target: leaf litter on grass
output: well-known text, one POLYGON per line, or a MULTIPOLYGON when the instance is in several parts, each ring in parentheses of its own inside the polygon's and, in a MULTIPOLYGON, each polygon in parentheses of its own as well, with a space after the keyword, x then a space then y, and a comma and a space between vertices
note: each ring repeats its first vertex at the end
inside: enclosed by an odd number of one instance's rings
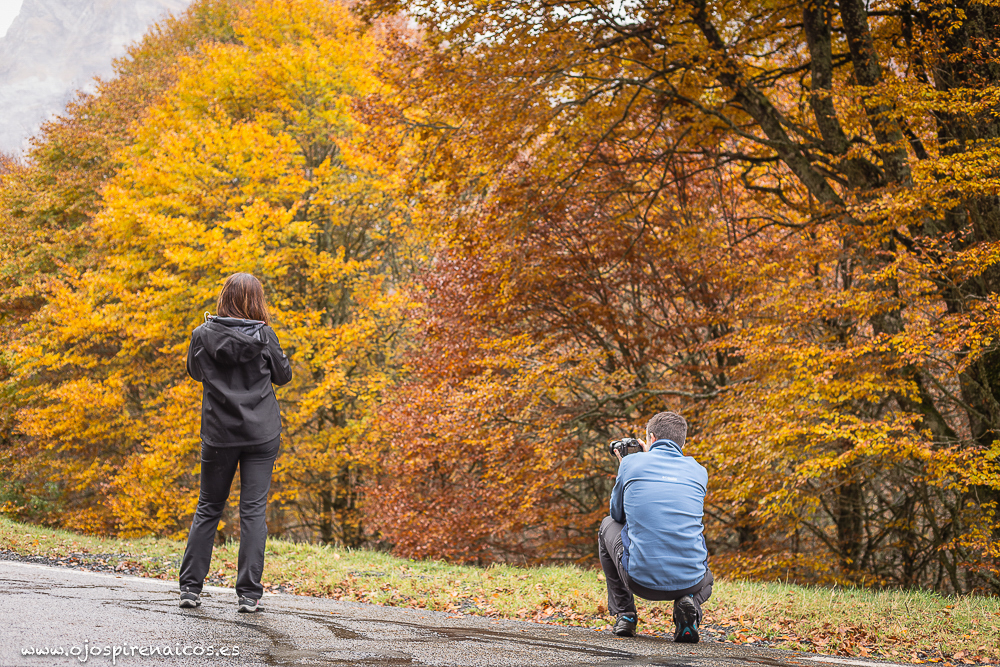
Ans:
MULTIPOLYGON (((1000 664, 1000 599, 980 596, 949 598, 922 591, 876 591, 865 589, 839 589, 717 579, 712 598, 705 604, 704 637, 710 640, 846 656, 947 665, 1000 664)), ((573 566, 525 567, 494 565, 484 568, 399 558, 380 552, 362 551, 269 539, 263 583, 266 592, 299 594, 382 605, 407 607, 609 631, 613 620, 607 613, 605 587, 599 572, 573 566)), ((127 573, 165 579, 176 578, 185 543, 157 538, 119 540, 82 535, 16 523, 0 517, 0 557, 32 559, 86 569, 129 568, 127 573)), ((672 633, 672 604, 638 601, 641 635, 666 636, 672 633)), ((231 587, 235 583, 238 542, 216 546, 207 583, 231 587)))

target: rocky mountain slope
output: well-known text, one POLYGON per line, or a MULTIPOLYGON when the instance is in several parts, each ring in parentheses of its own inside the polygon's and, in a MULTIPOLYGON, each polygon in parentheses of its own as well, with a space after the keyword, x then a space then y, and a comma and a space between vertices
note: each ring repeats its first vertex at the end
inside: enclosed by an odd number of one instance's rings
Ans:
POLYGON ((94 76, 108 77, 112 72, 112 60, 123 55, 128 44, 140 38, 152 24, 167 14, 181 12, 191 0, 23 0, 21 10, 0 42, 0 152, 22 152, 26 147, 28 138, 37 131, 44 120, 61 112, 77 90, 94 90, 94 76))

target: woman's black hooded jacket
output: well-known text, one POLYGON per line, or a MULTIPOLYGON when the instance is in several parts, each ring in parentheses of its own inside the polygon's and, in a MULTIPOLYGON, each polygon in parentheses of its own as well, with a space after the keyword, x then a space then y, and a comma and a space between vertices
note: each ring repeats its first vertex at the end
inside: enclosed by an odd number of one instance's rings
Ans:
POLYGON ((281 432, 280 410, 271 384, 284 385, 292 379, 290 365, 272 328, 259 321, 209 316, 208 320, 193 331, 187 359, 187 369, 190 376, 203 384, 201 438, 207 444, 220 447, 259 444, 273 441, 281 432))

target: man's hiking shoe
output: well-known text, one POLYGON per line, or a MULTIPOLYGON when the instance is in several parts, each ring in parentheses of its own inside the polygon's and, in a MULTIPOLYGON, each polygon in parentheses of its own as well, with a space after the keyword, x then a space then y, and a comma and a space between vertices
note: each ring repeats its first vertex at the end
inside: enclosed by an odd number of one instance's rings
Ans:
POLYGON ((193 608, 201 605, 200 595, 189 591, 183 591, 180 595, 180 599, 179 606, 182 608, 193 608))
POLYGON ((240 597, 238 605, 238 612, 245 613, 253 613, 259 610, 258 600, 242 597, 240 597))
POLYGON ((637 620, 637 615, 633 613, 625 613, 619 615, 613 629, 613 633, 617 636, 624 637, 634 637, 636 633, 637 620))
POLYGON ((673 619, 675 624, 674 637, 674 642, 687 643, 699 643, 698 623, 699 617, 698 610, 691 596, 686 596, 675 601, 673 612, 673 619))

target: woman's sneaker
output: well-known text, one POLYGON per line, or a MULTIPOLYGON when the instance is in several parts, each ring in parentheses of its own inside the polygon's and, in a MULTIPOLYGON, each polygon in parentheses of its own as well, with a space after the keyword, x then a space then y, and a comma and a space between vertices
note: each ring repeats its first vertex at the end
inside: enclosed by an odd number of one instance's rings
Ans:
POLYGON ((245 613, 253 613, 258 611, 259 605, 258 600, 242 597, 240 597, 238 605, 238 612, 245 613))
POLYGON ((697 607, 692 596, 686 596, 675 601, 673 611, 673 619, 675 624, 674 641, 682 643, 699 643, 698 629, 699 615, 697 607))
POLYGON ((187 590, 181 591, 179 606, 182 608, 192 608, 200 606, 201 602, 199 594, 187 590))
POLYGON ((618 615, 617 620, 612 631, 616 636, 627 637, 634 637, 636 633, 637 617, 636 613, 624 613, 618 615))

